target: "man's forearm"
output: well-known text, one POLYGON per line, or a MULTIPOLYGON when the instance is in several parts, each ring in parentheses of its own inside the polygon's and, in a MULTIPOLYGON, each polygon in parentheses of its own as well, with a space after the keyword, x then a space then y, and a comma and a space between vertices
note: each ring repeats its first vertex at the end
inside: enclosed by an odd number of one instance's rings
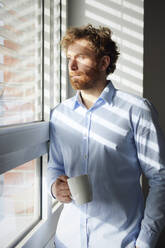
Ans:
POLYGON ((137 247, 151 248, 155 248, 158 239, 161 231, 164 227, 165 213, 164 209, 165 209, 164 197, 165 193, 164 192, 165 190, 163 185, 152 185, 152 187, 150 187, 149 193, 146 201, 146 205, 144 213, 144 217, 141 223, 141 227, 136 243, 137 247))

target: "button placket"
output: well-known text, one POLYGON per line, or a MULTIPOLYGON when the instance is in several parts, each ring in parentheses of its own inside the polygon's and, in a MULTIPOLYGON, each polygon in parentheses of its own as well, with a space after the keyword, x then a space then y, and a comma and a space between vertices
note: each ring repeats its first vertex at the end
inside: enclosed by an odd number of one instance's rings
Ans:
POLYGON ((83 150, 84 152, 83 151, 83 156, 85 163, 84 161, 85 165, 85 173, 87 173, 88 161, 88 154, 89 138, 90 126, 91 112, 87 111, 85 118, 85 129, 83 137, 83 142, 84 146, 83 150))

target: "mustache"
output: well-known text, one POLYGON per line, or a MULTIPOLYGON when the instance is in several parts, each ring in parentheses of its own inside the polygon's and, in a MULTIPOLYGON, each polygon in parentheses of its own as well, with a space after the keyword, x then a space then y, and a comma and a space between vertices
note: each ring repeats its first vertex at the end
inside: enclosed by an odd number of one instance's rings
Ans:
POLYGON ((76 76, 80 76, 85 74, 86 73, 80 72, 76 72, 78 73, 72 72, 69 73, 69 74, 71 77, 76 76))

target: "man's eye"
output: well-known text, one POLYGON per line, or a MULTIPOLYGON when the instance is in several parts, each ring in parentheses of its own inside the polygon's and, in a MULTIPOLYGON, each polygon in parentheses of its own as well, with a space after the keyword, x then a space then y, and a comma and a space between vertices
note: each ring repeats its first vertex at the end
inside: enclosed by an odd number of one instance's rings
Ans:
POLYGON ((79 58, 84 59, 85 57, 85 55, 79 55, 79 58))
POLYGON ((80 60, 80 61, 85 59, 87 57, 84 55, 79 55, 77 59, 80 60))

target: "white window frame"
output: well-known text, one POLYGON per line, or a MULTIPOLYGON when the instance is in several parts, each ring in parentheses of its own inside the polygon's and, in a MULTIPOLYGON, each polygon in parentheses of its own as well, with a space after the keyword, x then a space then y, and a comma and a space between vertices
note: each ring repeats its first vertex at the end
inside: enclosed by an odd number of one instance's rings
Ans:
POLYGON ((29 161, 39 157, 48 152, 48 143, 47 145, 49 138, 49 123, 47 122, 42 121, 42 122, 31 123, 17 125, 6 127, 0 127, 0 174, 4 173, 10 170, 15 168, 19 165, 23 164, 29 161))
MULTIPOLYGON (((41 192, 41 217, 38 223, 31 230, 24 234, 24 237, 20 237, 13 243, 8 246, 11 247, 28 247, 32 248, 37 247, 45 247, 49 239, 51 239, 55 232, 59 216, 62 209, 62 205, 57 202, 52 210, 52 198, 48 195, 47 190, 46 181, 48 145, 49 141, 49 119, 48 115, 45 115, 44 106, 45 108, 44 101, 45 98, 43 90, 42 96, 43 94, 43 120, 41 121, 0 127, 0 174, 4 173, 13 169, 20 165, 37 158, 41 158, 41 186, 40 184, 41 192)), ((50 17, 50 28, 53 24, 53 17, 54 19, 52 8, 54 8, 54 1, 58 0, 48 0, 46 1, 42 0, 43 18, 42 17, 43 35, 42 34, 43 40, 42 50, 43 54, 42 59, 42 87, 44 90, 45 78, 45 70, 44 72, 45 64, 44 60, 45 46, 44 40, 45 32, 44 28, 45 26, 45 5, 47 5, 47 12, 49 9, 50 17)), ((67 0, 59 0, 60 6, 61 32, 61 36, 65 31, 67 16, 65 15, 67 11, 67 0)), ((61 82, 61 78, 64 77, 65 69, 60 74, 60 100, 61 100, 67 97, 67 87, 66 89, 67 82, 63 80, 63 85, 61 82), (65 89, 65 94, 61 91, 65 89)), ((50 79, 53 72, 51 65, 51 53, 49 53, 50 59, 50 79)), ((61 55, 60 63, 63 61, 65 67, 65 63, 61 55)), ((51 78, 50 83, 50 90, 53 83, 51 78)), ((50 44, 50 49, 52 48, 52 44, 50 44)), ((50 35, 50 39, 52 39, 52 35, 50 35)), ((63 66, 60 64, 60 69, 63 66)), ((50 108, 52 107, 50 102, 50 108)))

